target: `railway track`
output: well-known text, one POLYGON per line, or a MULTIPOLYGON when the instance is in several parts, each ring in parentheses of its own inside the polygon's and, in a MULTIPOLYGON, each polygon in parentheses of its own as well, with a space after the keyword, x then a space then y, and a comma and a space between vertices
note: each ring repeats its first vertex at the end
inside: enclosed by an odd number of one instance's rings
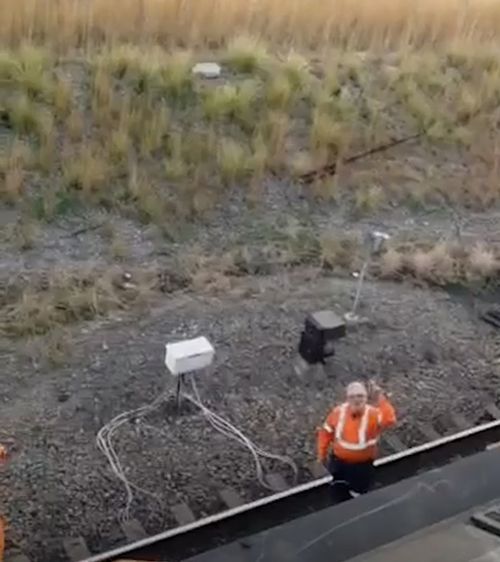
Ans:
MULTIPOLYGON (((330 501, 326 488, 331 479, 321 466, 311 464, 308 469, 314 479, 290 489, 279 474, 272 474, 269 479, 276 493, 245 504, 235 489, 227 488, 219 491, 220 499, 228 509, 197 520, 188 504, 179 504, 172 509, 172 514, 179 525, 154 536, 148 536, 139 521, 132 519, 122 525, 123 546, 104 552, 91 552, 83 536, 67 538, 60 541, 68 562, 95 562, 116 561, 123 557, 138 560, 165 560, 177 562, 204 551, 283 523, 327 507, 330 501)), ((376 461, 376 486, 381 487, 389 485, 433 468, 442 467, 458 458, 470 456, 500 444, 500 408, 495 404, 489 404, 480 419, 489 421, 474 426, 461 416, 453 416, 456 432, 443 437, 432 425, 421 424, 420 431, 428 438, 423 444, 409 448, 393 433, 384 437, 383 449, 392 452, 376 461)), ((20 552, 9 553, 6 562, 33 562, 27 556, 20 552)))

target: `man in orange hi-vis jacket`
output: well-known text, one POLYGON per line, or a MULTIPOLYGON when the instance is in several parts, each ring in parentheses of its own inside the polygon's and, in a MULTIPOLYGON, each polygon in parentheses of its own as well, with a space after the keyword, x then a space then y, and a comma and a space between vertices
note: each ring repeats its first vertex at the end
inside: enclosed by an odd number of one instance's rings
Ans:
POLYGON ((333 477, 332 488, 335 501, 342 501, 366 492, 370 489, 374 474, 373 462, 377 454, 377 442, 382 432, 396 424, 396 415, 393 406, 383 394, 381 388, 372 381, 369 382, 369 392, 363 383, 355 382, 347 386, 347 401, 332 410, 323 425, 318 431, 317 441, 318 461, 326 465, 333 477), (374 405, 367 404, 369 394, 374 405))
MULTIPOLYGON (((4 557, 5 541, 5 523, 2 517, 0 515, 0 562, 3 562, 4 557)), ((0 445, 0 466, 4 464, 7 458, 7 452, 4 446, 0 445)))

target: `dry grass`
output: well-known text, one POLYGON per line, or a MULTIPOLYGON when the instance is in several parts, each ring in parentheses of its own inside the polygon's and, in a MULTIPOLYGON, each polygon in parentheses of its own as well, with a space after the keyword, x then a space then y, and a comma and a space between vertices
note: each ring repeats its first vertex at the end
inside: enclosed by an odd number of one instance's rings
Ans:
POLYGON ((331 160, 335 158, 345 151, 349 143, 349 133, 344 126, 326 112, 315 110, 313 114, 312 124, 310 134, 312 151, 322 153, 324 150, 331 160))
POLYGON ((468 259, 468 265, 467 270, 472 277, 485 278, 489 278, 497 274, 500 268, 500 264, 498 257, 492 249, 488 248, 483 244, 476 244, 471 250, 468 259))
POLYGON ((203 97, 203 108, 205 117, 212 123, 219 121, 234 121, 244 126, 249 126, 257 116, 256 109, 256 105, 258 101, 258 95, 259 83, 255 80, 251 79, 247 79, 236 85, 228 84, 221 85, 209 90, 203 97))
POLYGON ((80 148, 79 153, 71 153, 67 154, 64 160, 64 179, 67 187, 82 191, 84 195, 89 196, 96 193, 105 185, 109 175, 109 166, 103 154, 102 147, 85 145, 80 148))
POLYGON ((24 179, 24 171, 19 167, 13 167, 6 171, 2 187, 0 190, 0 195, 3 200, 10 204, 14 204, 18 202, 23 193, 24 179))
POLYGON ((386 200, 386 196, 382 187, 377 185, 369 185, 371 186, 361 188, 356 190, 354 198, 354 212, 360 214, 371 214, 378 211, 382 207, 386 200))
POLYGON ((68 117, 65 121, 65 126, 69 140, 73 142, 81 141, 85 126, 84 119, 81 113, 73 109, 70 113, 68 117))
POLYGON ((217 161, 220 171, 221 177, 226 183, 230 184, 243 177, 249 168, 249 154, 247 148, 231 138, 222 138, 218 144, 217 149, 217 161))
POLYGON ((256 37, 241 35, 229 40, 227 51, 224 61, 236 72, 247 73, 253 73, 259 70, 264 70, 269 60, 269 55, 265 45, 262 44, 256 37))
POLYGON ((40 226, 33 218, 29 217, 21 216, 15 223, 8 225, 6 233, 6 240, 16 248, 22 251, 33 249, 35 247, 40 234, 40 226))
POLYGON ((481 243, 468 246, 440 242, 423 248, 417 246, 400 248, 390 247, 381 257, 376 266, 376 274, 385 279, 391 279, 400 280, 406 278, 410 278, 433 285, 445 285, 451 283, 488 282, 492 280, 497 281, 500 268, 498 248, 494 247, 488 247, 481 243))
MULTIPOLYGON (((238 67, 255 68, 255 56, 247 56, 249 41, 233 43, 236 33, 262 37, 281 44, 290 43, 300 46, 313 46, 333 44, 358 48, 448 43, 458 40, 467 40, 474 43, 488 40, 500 31, 500 7, 496 0, 421 0, 417 3, 407 0, 357 0, 329 0, 323 1, 291 0, 285 4, 280 0, 255 0, 248 2, 237 0, 200 0, 192 4, 180 0, 140 2, 133 0, 121 0, 119 17, 117 17, 115 0, 88 0, 76 3, 72 0, 59 0, 53 3, 42 0, 3 0, 0 24, 0 37, 7 43, 17 43, 26 39, 35 39, 64 48, 122 41, 149 42, 153 39, 168 45, 178 43, 203 46, 230 42, 238 67)), ((255 46, 251 45, 251 53, 256 53, 255 46)))
POLYGON ((203 256, 203 254, 196 252, 192 252, 182 259, 182 266, 187 273, 191 281, 191 286, 195 292, 206 292, 214 294, 227 293, 231 288, 233 284, 233 278, 236 271, 234 256, 231 254, 227 254, 220 256, 203 256))
POLYGON ((52 272, 29 281, 14 279, 0 290, 0 333, 9 337, 31 336, 49 333, 62 326, 85 320, 89 320, 105 316, 114 310, 123 309, 146 300, 157 283, 156 274, 149 272, 135 272, 129 280, 118 270, 100 271, 93 269, 52 272))
MULTIPOLYGON (((60 360, 64 350, 64 339, 59 337, 62 333, 60 328, 80 322, 104 318, 119 310, 126 310, 139 306, 146 306, 156 294, 182 289, 189 285, 194 291, 223 292, 232 286, 233 278, 242 274, 242 266, 234 253, 210 256, 194 252, 185 256, 181 263, 175 263, 175 273, 157 268, 124 270, 120 268, 98 269, 91 267, 74 270, 61 270, 42 273, 29 279, 21 275, 0 286, 0 335, 12 338, 50 334, 55 359, 60 360)), ((116 243, 123 243, 118 234, 110 224, 103 229, 103 234, 110 239, 111 251, 116 250, 116 243)))
MULTIPOLYGON (((156 268, 145 270, 129 269, 126 274, 120 269, 98 270, 91 268, 74 271, 56 271, 28 279, 19 277, 0 287, 0 334, 9 337, 18 337, 54 334, 55 352, 58 348, 58 331, 63 326, 104 317, 116 311, 147 305, 161 291, 173 291, 188 287, 195 292, 226 293, 238 289, 238 277, 250 275, 267 275, 291 266, 306 265, 321 269, 327 274, 351 274, 359 269, 363 260, 363 249, 357 236, 326 232, 319 238, 296 224, 284 230, 282 241, 253 248, 244 246, 224 253, 209 255, 195 249, 173 264, 174 275, 156 268)), ((450 245, 441 242, 421 247, 411 244, 390 247, 370 268, 371 275, 382 279, 409 280, 432 285, 444 286, 450 283, 498 282, 500 272, 499 248, 477 244, 466 246, 450 245)), ((123 259, 127 256, 125 244, 113 226, 109 224, 101 231, 110 243, 110 251, 114 259, 123 259)), ((37 225, 27 220, 11 231, 21 241, 22 237, 36 236, 37 225)))
POLYGON ((52 62, 50 57, 45 50, 25 44, 23 44, 18 51, 16 56, 7 51, 0 51, 0 77, 5 86, 15 90, 17 89, 23 91, 32 99, 47 99, 51 97, 52 93, 52 83, 50 77, 50 67, 52 62))
POLYGON ((63 119, 67 118, 70 113, 72 105, 72 91, 71 86, 66 80, 58 79, 54 86, 53 101, 56 114, 58 118, 63 119))
POLYGON ((400 279, 405 267, 405 261, 403 255, 395 249, 390 247, 383 254, 380 259, 379 266, 379 274, 382 279, 400 279))
POLYGON ((327 232, 322 235, 320 239, 321 253, 321 265, 329 269, 335 269, 346 270, 351 273, 354 268, 359 267, 361 258, 360 241, 356 235, 340 237, 336 234, 327 232))
POLYGON ((33 163, 33 153, 29 146, 22 141, 16 140, 9 147, 2 158, 0 158, 0 200, 10 205, 18 204, 22 199, 24 191, 25 169, 30 167, 33 163))
POLYGON ((39 104, 31 99, 26 94, 22 94, 14 99, 7 103, 7 114, 8 122, 16 133, 22 135, 34 135, 40 138, 47 134, 52 128, 52 115, 39 104))

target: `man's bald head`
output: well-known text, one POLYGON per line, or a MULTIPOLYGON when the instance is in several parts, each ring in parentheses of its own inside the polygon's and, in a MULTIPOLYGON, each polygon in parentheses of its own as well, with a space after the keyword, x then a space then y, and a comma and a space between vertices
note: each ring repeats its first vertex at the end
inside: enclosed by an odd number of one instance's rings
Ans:
POLYGON ((366 405, 368 396, 367 388, 363 383, 359 382, 352 382, 347 386, 346 390, 347 400, 350 406, 353 411, 359 411, 363 410, 366 405))
POLYGON ((361 382, 356 381, 351 383, 347 386, 346 393, 348 397, 353 396, 367 396, 367 389, 365 385, 361 382))

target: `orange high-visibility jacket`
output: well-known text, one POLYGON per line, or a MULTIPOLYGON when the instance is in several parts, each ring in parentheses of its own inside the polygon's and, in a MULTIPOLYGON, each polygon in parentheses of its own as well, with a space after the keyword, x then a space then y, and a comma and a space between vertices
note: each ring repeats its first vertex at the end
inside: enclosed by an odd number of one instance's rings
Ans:
POLYGON ((322 427, 318 430, 317 443, 318 457, 322 462, 326 459, 330 446, 332 445, 334 455, 341 460, 354 463, 375 460, 377 453, 377 443, 382 431, 396 424, 396 415, 393 407, 387 398, 381 395, 378 406, 367 405, 363 413, 355 415, 351 412, 348 403, 341 404, 331 411, 322 427))
POLYGON ((0 516, 0 562, 3 562, 4 558, 5 542, 5 525, 4 521, 0 516))

